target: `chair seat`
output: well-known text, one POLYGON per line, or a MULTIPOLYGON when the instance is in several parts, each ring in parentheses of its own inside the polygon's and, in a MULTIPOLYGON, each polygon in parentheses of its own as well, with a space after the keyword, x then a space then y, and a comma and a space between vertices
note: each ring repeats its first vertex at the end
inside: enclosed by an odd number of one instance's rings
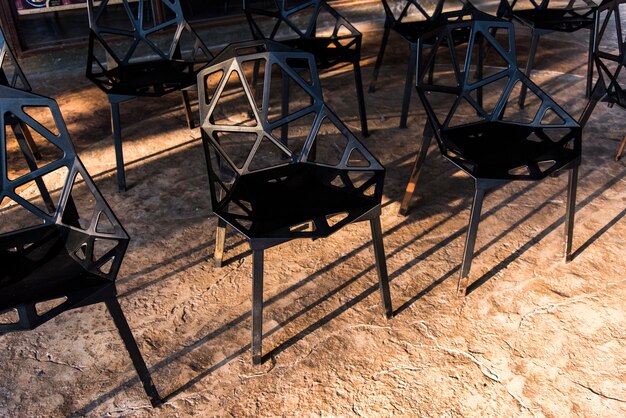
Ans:
POLYGON ((586 16, 583 13, 589 9, 583 9, 581 14, 574 14, 572 11, 564 9, 546 9, 542 10, 532 9, 526 9, 522 10, 515 10, 512 15, 522 23, 533 28, 556 32, 573 32, 579 29, 593 26, 594 20, 592 15, 586 16))
MULTIPOLYGON (((346 47, 336 47, 337 38, 325 37, 316 37, 314 38, 298 38, 283 40, 280 41, 281 44, 303 51, 311 53, 315 56, 318 67, 322 69, 326 69, 331 67, 340 62, 357 62, 359 59, 359 53, 358 49, 354 47, 350 48, 346 47)), ((343 40, 341 44, 347 44, 343 40)))
POLYGON ((196 84, 196 75, 199 70, 194 70, 195 63, 175 60, 152 60, 133 63, 117 67, 106 72, 107 77, 112 83, 112 87, 106 92, 113 94, 139 96, 160 96, 174 90, 180 90, 192 86, 196 84))
MULTIPOLYGON (((446 147, 446 157, 476 178, 503 179, 521 179, 538 180, 563 167, 578 158, 579 153, 563 144, 549 140, 541 140, 534 134, 543 130, 548 133, 550 129, 499 122, 485 122, 446 129, 441 132, 442 140, 446 147), (528 171, 519 173, 515 170, 521 167, 527 167, 528 171)), ((556 140, 562 139, 560 135, 556 140)))
MULTIPOLYGON (((318 238, 327 236, 344 225, 357 219, 379 205, 379 201, 373 197, 368 197, 349 186, 341 187, 341 182, 333 181, 339 176, 346 175, 346 171, 304 163, 296 163, 259 172, 242 175, 235 184, 226 202, 222 202, 214 212, 249 238, 294 238, 298 235, 313 238, 318 238), (242 228, 237 216, 226 209, 236 201, 247 201, 251 210, 248 219, 252 223, 246 228, 242 228), (342 213, 346 217, 338 224, 331 226, 326 221, 326 216, 342 213), (300 232, 294 227, 313 220, 315 226, 314 231, 300 232)), ((382 172, 375 172, 374 176, 382 176, 382 172)))
POLYGON ((0 272, 0 311, 13 308, 22 304, 35 303, 62 297, 85 291, 85 295, 91 295, 100 287, 115 286, 113 282, 101 277, 91 274, 83 268, 77 259, 71 256, 72 242, 82 242, 77 235, 84 236, 84 234, 59 225, 52 225, 35 228, 0 238, 0 264, 3 268, 0 272), (33 243, 19 253, 14 246, 18 243, 33 243))

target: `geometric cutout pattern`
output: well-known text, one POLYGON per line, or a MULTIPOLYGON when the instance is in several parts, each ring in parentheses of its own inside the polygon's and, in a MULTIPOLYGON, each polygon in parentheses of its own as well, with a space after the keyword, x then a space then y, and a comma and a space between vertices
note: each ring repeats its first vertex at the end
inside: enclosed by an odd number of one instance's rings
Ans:
POLYGON ((108 11, 109 4, 116 5, 120 3, 103 0, 94 6, 94 0, 87 0, 90 31, 87 70, 87 77, 106 93, 136 96, 161 96, 173 91, 195 84, 195 76, 198 70, 212 59, 212 55, 184 17, 180 0, 171 0, 155 2, 151 0, 122 1, 123 17, 112 20, 108 11))
POLYGON ((0 160, 0 263, 3 267, 0 273, 0 312, 15 308, 19 318, 13 324, 0 324, 0 332, 21 329, 31 329, 64 311, 80 305, 99 289, 110 289, 107 297, 115 296, 114 282, 127 246, 129 238, 91 179, 75 152, 58 106, 54 100, 31 93, 0 86, 0 106, 5 117, 0 120, 4 132, 14 132, 16 135, 1 135, 0 148, 8 158, 0 160), (24 126, 40 137, 42 151, 53 149, 61 151, 56 157, 35 160, 22 135, 24 126), (37 116, 49 115, 46 128, 34 118, 34 112, 26 113, 24 109, 38 109, 37 116))
POLYGON ((0 29, 0 84, 26 91, 31 91, 31 87, 8 43, 1 28, 0 29))
POLYGON ((209 173, 213 211, 249 238, 286 240, 298 237, 322 237, 353 221, 380 203, 384 168, 324 103, 314 55, 268 40, 260 40, 233 44, 224 49, 199 75, 199 97, 202 133, 209 173), (348 214, 342 222, 327 222, 327 216, 344 212, 348 214), (265 76, 256 77, 254 71, 265 76), (342 187, 335 186, 338 180, 342 187))
POLYGON ((474 177, 505 179, 540 179, 570 163, 581 155, 581 129, 578 123, 544 92, 522 73, 517 67, 513 24, 474 10, 443 14, 438 26, 426 35, 432 41, 430 49, 421 48, 417 81, 417 89, 435 132, 442 154, 474 177), (459 44, 455 36, 462 33, 468 38, 464 54, 457 54, 459 44), (527 90, 526 106, 521 109, 515 104, 523 85, 527 90), (446 67, 449 78, 442 80, 430 75, 446 67), (460 55, 471 59, 457 59, 460 55), (485 68, 489 68, 489 74, 485 76, 485 68), (496 28, 498 36, 494 36, 496 28))

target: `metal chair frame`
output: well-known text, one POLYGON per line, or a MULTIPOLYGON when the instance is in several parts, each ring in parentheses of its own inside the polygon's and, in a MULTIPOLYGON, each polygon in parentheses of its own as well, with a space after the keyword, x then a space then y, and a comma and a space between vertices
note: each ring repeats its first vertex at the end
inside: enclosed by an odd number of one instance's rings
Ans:
POLYGON ((353 68, 362 136, 367 137, 369 134, 360 63, 361 53, 362 34, 343 16, 324 0, 314 0, 304 1, 295 6, 289 7, 288 0, 275 0, 275 9, 271 10, 258 8, 250 5, 250 0, 244 0, 244 11, 250 27, 252 35, 255 40, 269 39, 281 42, 291 47, 311 53, 316 57, 318 69, 326 69, 331 68, 341 63, 351 63, 353 68), (335 20, 330 36, 320 36, 318 32, 322 13, 335 20), (300 24, 294 20, 306 11, 311 11, 306 22, 300 24), (273 21, 274 23, 269 31, 264 30, 261 19, 273 21), (289 33, 285 39, 284 34, 279 31, 284 28, 289 33))
POLYGON ((415 85, 415 79, 418 56, 417 52, 422 45, 426 48, 430 46, 430 40, 423 37, 430 29, 433 23, 437 21, 444 12, 445 3, 459 3, 464 11, 475 8, 468 0, 438 0, 432 11, 425 9, 422 4, 424 0, 403 0, 396 3, 404 3, 399 12, 394 10, 391 0, 382 0, 385 13, 385 19, 383 36, 373 72, 373 78, 369 87, 369 92, 373 93, 376 89, 376 85, 390 33, 392 30, 409 44, 409 59, 406 76, 400 120, 400 128, 406 128, 412 91, 415 85), (423 19, 415 21, 409 19, 411 10, 418 12, 423 19))
MULTIPOLYGON (((620 5, 626 4, 626 0, 613 0, 598 7, 596 15, 595 29, 593 39, 593 52, 592 56, 597 74, 597 79, 591 94, 590 100, 581 117, 583 125, 588 121, 598 102, 606 102, 609 108, 616 104, 622 108, 626 108, 626 92, 623 85, 620 85, 620 78, 623 82, 623 76, 625 68, 626 46, 622 29, 622 16, 624 12, 620 10, 620 5), (608 45, 603 45, 603 40, 607 37, 615 35, 612 51, 605 49, 608 45), (612 18, 615 26, 608 29, 612 18)), ((614 157, 616 162, 620 159, 626 146, 626 134, 622 140, 614 157)))
POLYGON ((102 302, 107 306, 144 388, 153 406, 159 405, 161 400, 117 299, 115 280, 128 245, 129 237, 98 190, 75 152, 57 103, 52 99, 0 85, 0 107, 2 111, 2 132, 17 119, 62 151, 64 155, 59 159, 39 167, 24 139, 15 133, 20 150, 30 171, 15 178, 8 172, 6 135, 0 136, 0 205, 7 199, 10 204, 0 209, 0 223, 17 228, 0 233, 0 256, 3 268, 0 278, 0 315, 11 312, 18 317, 14 322, 3 321, 0 325, 0 335, 14 331, 32 330, 66 311, 102 302), (73 197, 78 175, 94 201, 94 210, 90 217, 81 217, 73 197), (57 201, 53 199, 43 179, 47 175, 67 168, 67 174, 57 201), (48 108, 52 114, 58 134, 54 134, 45 126, 24 111, 25 107, 48 108), (33 181, 44 203, 41 207, 26 198, 23 193, 33 181), (8 222, 18 208, 33 219, 24 225, 8 222), (63 302, 48 310, 40 311, 41 303, 59 300, 63 302), (106 241, 113 246, 102 254, 95 248, 106 241), (103 230, 104 218, 109 222, 103 230))
POLYGON ((420 50, 423 66, 418 69, 417 91, 428 116, 422 141, 407 185, 400 212, 406 214, 433 135, 437 140, 441 154, 474 179, 476 186, 457 291, 459 297, 466 294, 483 199, 489 191, 513 181, 537 181, 560 171, 569 170, 565 223, 565 260, 569 262, 572 245, 578 170, 581 157, 582 127, 575 120, 517 68, 514 31, 512 23, 475 11, 454 13, 441 22, 441 26, 430 34, 435 41, 428 55, 424 56, 424 49, 420 50), (506 66, 503 70, 474 82, 470 80, 472 62, 467 58, 464 64, 457 62, 455 53, 450 54, 457 86, 437 85, 428 79, 427 74, 439 47, 454 52, 454 32, 471 28, 466 57, 472 57, 475 48, 481 48, 480 44, 486 42, 504 61, 506 66), (536 95, 541 102, 531 120, 523 122, 507 116, 507 105, 518 82, 536 95), (499 86, 495 91, 497 100, 492 110, 484 107, 473 95, 498 82, 506 82, 504 87, 499 86), (471 106, 478 120, 453 126, 451 122, 464 101, 471 106), (451 106, 445 106, 443 112, 437 112, 432 104, 433 93, 450 97, 451 106), (507 30, 508 51, 493 37, 496 30, 507 30), (544 119, 555 114, 555 121, 544 119), (472 19, 464 19, 462 15, 469 15, 472 19), (488 153, 499 157, 485 157, 488 153))
POLYGON ((180 0, 159 1, 156 7, 153 0, 138 0, 131 5, 128 0, 123 0, 122 4, 132 28, 124 29, 108 26, 100 21, 106 17, 109 0, 102 0, 96 7, 93 0, 87 0, 90 31, 88 57, 86 76, 107 94, 110 106, 116 158, 118 185, 121 192, 126 189, 119 104, 140 97, 160 97, 175 91, 181 91, 183 104, 189 128, 194 129, 194 123, 188 91, 195 90, 196 73, 212 59, 211 53, 184 17, 180 0), (155 40, 159 33, 173 31, 172 42, 165 48, 160 47, 155 40), (184 33, 193 38, 193 46, 188 56, 184 56, 180 41, 184 33), (122 39, 131 40, 130 46, 121 53, 113 48, 111 43, 122 39), (135 56, 140 47, 147 48, 156 58, 135 56), (102 50, 107 59, 97 56, 97 49, 102 50), (165 9, 171 16, 164 16, 165 9), (162 5, 162 9, 158 9, 158 4, 162 5))
POLYGON ((352 222, 369 220, 370 224, 383 305, 387 318, 392 317, 392 310, 380 220, 384 167, 376 160, 327 106, 324 101, 313 55, 267 40, 230 44, 198 77, 201 126, 210 182, 210 191, 213 211, 218 218, 214 259, 215 265, 221 267, 227 224, 247 239, 253 252, 252 333, 252 356, 254 365, 262 362, 263 258, 265 249, 299 238, 324 238, 352 222), (225 125, 216 117, 217 105, 223 97, 227 97, 226 84, 234 74, 240 79, 253 123, 225 125), (270 91, 277 88, 284 93, 286 78, 310 95, 311 100, 305 107, 290 113, 283 107, 279 118, 270 117, 270 91), (326 121, 334 125, 346 141, 345 148, 336 150, 338 163, 332 165, 318 161, 320 128, 326 121), (282 139, 271 133, 308 115, 314 115, 314 121, 300 152, 296 152, 282 139), (229 135, 243 134, 254 136, 254 143, 239 166, 224 147, 229 135), (252 62, 262 67, 264 71, 262 95, 255 100, 255 87, 244 73, 244 65, 252 62), (257 169, 263 143, 270 145, 277 155, 273 163, 257 169), (274 66, 280 69, 282 79, 273 86, 270 69, 274 66), (361 185, 351 178, 352 174, 368 177, 361 185), (343 218, 334 224, 330 222, 330 217, 341 211, 343 218), (208 79, 217 75, 219 82, 212 88, 208 88, 208 79), (299 73, 306 66, 311 81, 306 81, 299 73), (363 159, 359 164, 353 162, 357 154, 363 159), (303 224, 311 226, 308 230, 302 229, 303 224))
MULTIPOLYGON (((593 79, 593 66, 592 57, 594 33, 594 25, 596 12, 599 6, 591 0, 584 0, 585 6, 576 6, 577 0, 572 0, 564 7, 550 8, 550 0, 527 0, 523 1, 515 0, 501 0, 497 12, 497 16, 518 22, 531 30, 531 41, 525 73, 530 79, 537 48, 540 37, 554 32, 571 33, 583 29, 590 29, 586 82, 586 96, 590 97, 593 79), (515 7, 522 4, 529 7, 522 9, 515 7)), ((522 89, 518 102, 521 108, 525 105, 526 89, 522 89)), ((603 0, 604 3, 613 0, 603 0)))

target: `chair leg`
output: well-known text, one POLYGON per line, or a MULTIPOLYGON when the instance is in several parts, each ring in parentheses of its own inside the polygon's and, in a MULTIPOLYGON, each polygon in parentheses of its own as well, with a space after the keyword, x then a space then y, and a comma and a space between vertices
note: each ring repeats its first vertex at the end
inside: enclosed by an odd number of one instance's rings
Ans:
POLYGON ((482 205, 486 191, 486 189, 476 187, 473 204, 470 215, 470 219, 467 234, 460 276, 457 288, 457 295, 463 298, 466 294, 467 288, 469 284, 468 277, 471 267, 473 257, 474 249, 478 226, 481 214, 482 205))
POLYGON ((625 148, 626 148, 626 137, 625 135, 622 141, 614 158, 616 162, 620 160, 625 148))
POLYGON ((215 246, 214 253, 214 266, 218 268, 222 266, 223 257, 224 253, 226 232, 226 222, 220 218, 218 218, 218 222, 216 230, 215 246))
POLYGON ((365 105, 360 64, 358 61, 355 61, 353 65, 354 74, 357 97, 358 103, 359 113, 361 124, 361 132, 364 137, 369 136, 367 118, 365 105))
MULTIPOLYGON (((289 89, 290 85, 289 81, 289 77, 285 71, 281 71, 282 85, 281 117, 286 118, 289 114, 289 106, 290 94, 289 89)), ((288 145, 289 125, 288 123, 284 123, 281 127, 281 140, 282 144, 286 146, 288 145)))
POLYGON ((262 351, 263 319, 263 274, 264 252, 263 250, 253 250, 253 280, 252 303, 252 358, 254 366, 262 363, 262 351))
POLYGON ((571 261, 571 253, 573 237, 574 222, 576 206, 576 198, 578 175, 578 166, 576 166, 569 171, 568 182, 568 188, 567 203, 565 219, 565 256, 564 254, 565 263, 571 261))
POLYGON ((112 131, 113 131, 116 160, 117 172, 118 186, 120 191, 126 191, 126 185, 124 163, 122 143, 120 118, 119 103, 115 102, 110 102, 111 109, 112 131))
POLYGON ((410 202, 413 196, 418 181, 422 166, 425 160, 433 135, 432 129, 429 122, 426 120, 423 136, 422 144, 417 154, 406 188, 404 196, 402 200, 400 209, 399 211, 401 215, 406 216, 408 212, 410 202))
MULTIPOLYGON (((528 58, 525 75, 530 78, 533 66, 534 60, 539 39, 539 35, 538 35, 533 32, 531 40, 531 44, 529 52, 528 58)), ((525 104, 525 101, 527 90, 526 84, 522 84, 518 103, 520 108, 523 108, 525 104)))
POLYGON ((385 24, 383 35, 380 48, 379 53, 377 57, 373 73, 373 77, 369 87, 369 93, 374 93, 376 89, 376 84, 385 51, 391 29, 389 25, 385 24))
POLYGON ((377 270, 379 278, 382 301, 382 305, 387 319, 392 318, 393 314, 392 302, 391 301, 388 275, 385 255, 380 216, 370 220, 370 224, 372 235, 372 239, 374 250, 377 270))
MULTIPOLYGON (((592 90, 593 74, 594 70, 593 69, 593 54, 596 28, 595 23, 590 29, 590 34, 588 51, 587 64, 586 90, 586 96, 587 98, 591 97, 592 90)), ((597 12, 597 10, 594 14, 594 18, 597 12)), ((595 21, 597 25, 597 17, 595 21)))
POLYGON ((42 156, 40 151, 32 136, 30 131, 24 122, 20 122, 19 124, 22 133, 27 144, 36 160, 41 160, 42 156))
POLYGON ((407 70, 403 99, 400 123, 400 128, 407 128, 407 120, 408 116, 411 93, 414 86, 414 81, 416 72, 417 52, 417 44, 410 44, 410 57, 407 70))
POLYGON ((130 329, 128 323, 116 298, 112 298, 104 301, 110 313, 128 352, 145 391, 148 396, 153 407, 160 405, 162 401, 154 384, 144 360, 130 329))
POLYGON ((181 90, 182 99, 183 105, 185 112, 188 125, 188 127, 190 130, 195 128, 195 125, 192 111, 189 96, 189 92, 186 90, 181 90))

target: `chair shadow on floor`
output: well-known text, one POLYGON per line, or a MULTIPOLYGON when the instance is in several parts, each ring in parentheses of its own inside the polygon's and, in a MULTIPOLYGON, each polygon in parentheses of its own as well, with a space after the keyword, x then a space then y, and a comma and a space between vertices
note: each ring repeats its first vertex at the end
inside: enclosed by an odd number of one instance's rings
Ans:
MULTIPOLYGON (((378 284, 373 284, 338 308, 328 313, 281 343, 264 355, 264 360, 271 359, 291 347, 306 336, 328 323, 378 291, 378 284)), ((249 320, 252 314, 247 311, 175 353, 160 361, 149 369, 153 373, 172 364, 178 359, 198 349, 227 331, 249 320)), ((265 338, 275 333, 288 324, 304 315, 350 286, 367 274, 375 275, 375 267, 373 263, 366 268, 317 299, 264 333, 265 338)), ((468 289, 469 294, 475 290, 560 226, 565 218, 561 216, 505 259, 475 281, 468 289)), ((284 297, 323 276, 334 268, 369 248, 371 244, 369 241, 355 248, 332 263, 325 266, 266 300, 266 305, 270 306, 284 297)), ((250 345, 246 344, 226 357, 210 366, 190 380, 163 397, 164 403, 173 399, 188 390, 220 368, 250 350, 250 345)), ((410 262, 398 268, 389 275, 390 280, 396 279, 425 259, 443 248, 466 233, 466 227, 463 227, 417 256, 410 262)), ((466 205, 460 204, 445 217, 404 244, 387 252, 388 260, 409 247, 464 211, 466 205)), ((73 413, 70 417, 78 417, 90 413, 98 406, 127 388, 138 383, 138 379, 133 377, 73 413)), ((564 186, 550 196, 540 205, 490 241, 477 251, 478 256, 514 229, 548 205, 555 198, 563 194, 564 186)), ((394 316, 399 315, 416 302, 429 293, 458 271, 460 266, 456 266, 405 302, 394 311, 394 316)), ((624 169, 577 204, 577 210, 582 209, 606 191, 621 181, 626 177, 626 169, 624 169)), ((538 186, 538 183, 531 183, 483 213, 483 219, 493 215, 527 192, 538 186)), ((574 253, 575 258, 626 215, 626 208, 579 247, 574 253)), ((418 211, 414 211, 413 215, 385 231, 386 237, 415 222, 418 211)), ((176 273, 169 273, 141 287, 141 289, 170 277, 176 273)), ((191 254, 199 250, 199 245, 183 254, 191 254)), ((592 170, 581 173, 581 178, 586 178, 592 170)), ((135 293, 138 289, 133 289, 124 295, 135 293)), ((238 241, 230 245, 237 246, 243 243, 238 241)), ((181 254, 175 258, 185 257, 181 254)), ((149 269, 154 271, 159 267, 149 269)))

